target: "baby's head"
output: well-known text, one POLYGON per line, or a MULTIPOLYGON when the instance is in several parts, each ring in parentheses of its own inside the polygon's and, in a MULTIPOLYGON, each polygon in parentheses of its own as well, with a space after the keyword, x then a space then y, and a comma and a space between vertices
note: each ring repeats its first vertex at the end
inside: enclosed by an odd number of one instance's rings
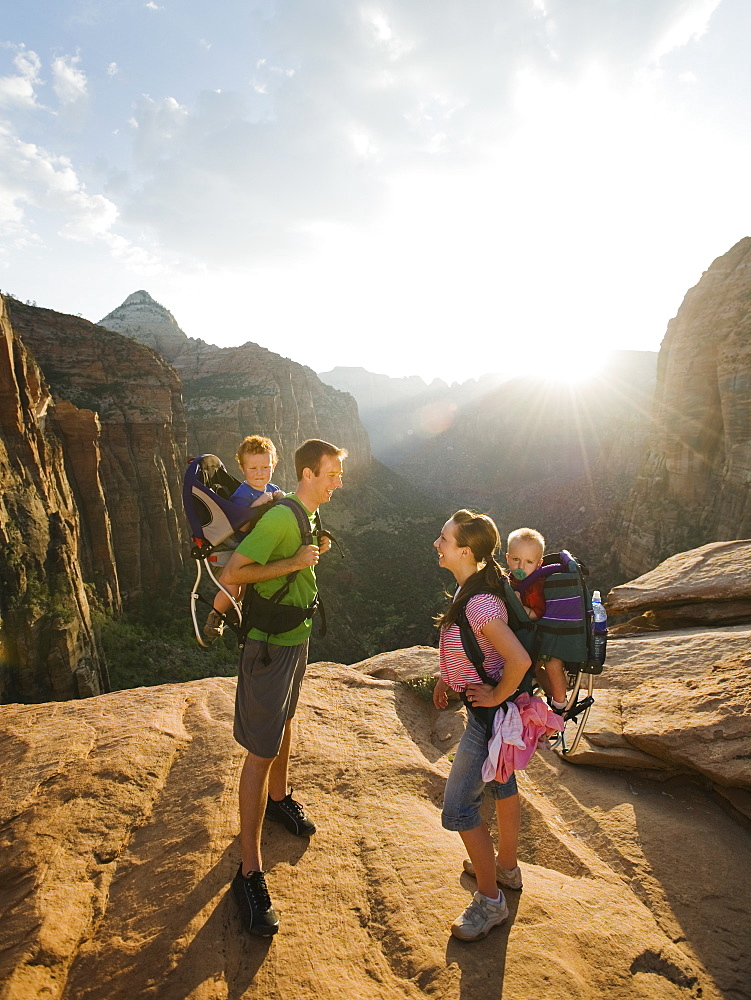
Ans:
POLYGON ((278 460, 277 452, 273 443, 269 438, 258 435, 247 436, 241 443, 236 454, 237 461, 248 485, 257 490, 263 491, 270 481, 278 460))
POLYGON ((519 579, 526 577, 541 565, 545 547, 545 541, 540 532, 529 528, 520 528, 510 533, 507 544, 506 560, 511 573, 519 579))

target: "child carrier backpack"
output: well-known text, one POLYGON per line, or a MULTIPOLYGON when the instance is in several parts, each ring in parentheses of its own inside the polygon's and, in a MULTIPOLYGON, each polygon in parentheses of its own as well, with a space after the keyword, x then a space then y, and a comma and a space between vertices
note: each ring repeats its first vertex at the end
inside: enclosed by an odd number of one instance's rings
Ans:
POLYGON ((545 555, 539 568, 517 583, 515 589, 523 601, 525 593, 536 581, 543 579, 545 613, 533 623, 535 636, 530 653, 534 663, 543 655, 559 657, 564 663, 580 666, 585 673, 599 674, 603 667, 595 658, 592 604, 591 595, 584 579, 588 570, 565 549, 558 553, 545 555))
MULTIPOLYGON (((563 660, 567 679, 567 699, 563 713, 564 723, 572 722, 573 735, 567 739, 565 728, 560 737, 549 739, 549 745, 564 755, 576 750, 594 699, 592 694, 594 675, 601 673, 603 666, 595 656, 592 605, 590 592, 584 580, 588 570, 565 549, 558 553, 545 555, 539 568, 519 582, 516 591, 505 577, 502 582, 502 592, 498 594, 506 606, 509 626, 530 656, 532 665, 511 700, 523 691, 532 692, 535 687, 535 666, 542 656, 554 656, 563 660), (533 622, 519 598, 534 582, 544 579, 545 614, 533 622)), ((457 620, 465 654, 474 666, 484 683, 494 683, 482 669, 483 655, 462 607, 457 620)), ((488 709, 479 709, 476 713, 484 712, 488 709)))
POLYGON ((262 598, 251 584, 247 586, 242 608, 216 577, 210 558, 240 529, 247 535, 272 506, 286 505, 295 515, 301 534, 301 544, 312 544, 324 536, 333 537, 321 528, 320 517, 316 512, 316 529, 312 532, 309 520, 295 499, 287 498, 253 508, 232 501, 231 496, 240 485, 240 481, 231 476, 217 456, 205 454, 189 462, 183 481, 183 504, 190 527, 193 544, 191 554, 196 562, 197 570, 190 596, 191 616, 197 641, 204 647, 208 647, 197 617, 198 603, 213 608, 213 602, 202 595, 199 590, 204 569, 215 587, 223 592, 232 604, 227 615, 219 615, 225 626, 237 635, 239 645, 243 646, 250 627, 260 628, 267 636, 290 630, 314 614, 317 609, 321 610, 321 635, 326 634, 325 618, 319 598, 308 608, 298 608, 282 603, 298 571, 287 575, 276 592, 268 599, 262 598))

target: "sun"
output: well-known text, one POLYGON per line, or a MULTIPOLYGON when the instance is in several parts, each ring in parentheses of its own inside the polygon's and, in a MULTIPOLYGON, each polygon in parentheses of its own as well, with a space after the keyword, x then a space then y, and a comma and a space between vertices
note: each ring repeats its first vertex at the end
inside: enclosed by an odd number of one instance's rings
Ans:
POLYGON ((567 385, 580 385, 593 381, 605 368, 608 358, 608 352, 581 350, 562 350, 556 347, 556 349, 542 348, 534 363, 534 373, 544 381, 567 385))

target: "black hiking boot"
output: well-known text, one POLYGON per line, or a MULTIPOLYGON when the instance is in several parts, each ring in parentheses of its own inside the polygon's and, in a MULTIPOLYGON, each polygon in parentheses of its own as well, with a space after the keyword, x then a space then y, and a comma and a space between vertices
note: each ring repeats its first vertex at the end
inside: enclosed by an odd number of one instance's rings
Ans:
POLYGON ((261 871, 252 871, 245 877, 242 873, 242 863, 241 863, 232 884, 233 893, 240 909, 243 923, 246 929, 254 935, 266 937, 276 934, 279 927, 279 918, 271 902, 265 880, 265 874, 261 871))
POLYGON ((294 835, 304 837, 311 837, 316 831, 316 825, 305 815, 302 805, 292 798, 291 792, 280 801, 276 801, 268 797, 266 812, 267 817, 283 824, 294 835))

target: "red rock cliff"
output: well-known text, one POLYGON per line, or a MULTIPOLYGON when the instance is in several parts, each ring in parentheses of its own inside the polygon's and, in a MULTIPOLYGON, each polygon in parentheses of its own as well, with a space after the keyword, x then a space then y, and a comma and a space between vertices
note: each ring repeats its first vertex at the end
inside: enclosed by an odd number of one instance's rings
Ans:
POLYGON ((647 571, 672 554, 711 542, 751 537, 751 238, 745 238, 713 263, 697 285, 688 292, 675 318, 670 322, 660 351, 651 438, 648 454, 617 531, 623 574, 631 578, 647 571))
POLYGON ((65 446, 66 467, 75 492, 87 544, 82 565, 107 598, 117 601, 119 593, 125 605, 172 583, 182 564, 185 532, 181 496, 186 430, 179 377, 154 351, 134 341, 79 318, 23 305, 12 299, 9 311, 13 327, 42 369, 56 403, 55 426, 65 446))
MULTIPOLYGON (((90 610, 81 568, 86 563, 84 534, 64 458, 64 440, 56 433, 60 414, 41 371, 11 327, 4 298, 0 296, 0 653, 0 702, 61 700, 97 694, 108 689, 105 669, 101 661, 91 625, 90 610)), ((68 404, 68 420, 92 421, 68 404)))

